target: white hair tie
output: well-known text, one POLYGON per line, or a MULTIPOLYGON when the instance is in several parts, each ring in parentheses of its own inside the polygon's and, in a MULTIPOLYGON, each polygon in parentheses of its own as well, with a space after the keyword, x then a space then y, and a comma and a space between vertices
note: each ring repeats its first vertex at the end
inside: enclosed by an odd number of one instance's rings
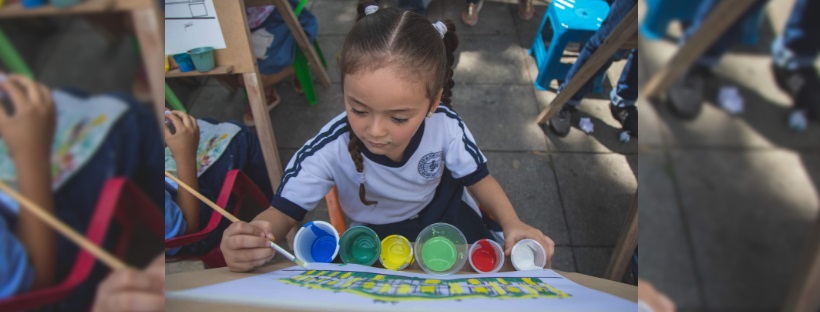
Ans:
POLYGON ((370 15, 378 11, 379 9, 380 8, 376 5, 368 5, 364 10, 365 15, 370 15))
POLYGON ((358 180, 360 184, 364 184, 365 182, 365 178, 364 173, 360 173, 362 172, 358 173, 358 180))
POLYGON ((447 32, 447 27, 443 22, 439 21, 432 24, 436 29, 440 35, 441 39, 442 37, 442 40, 447 32))

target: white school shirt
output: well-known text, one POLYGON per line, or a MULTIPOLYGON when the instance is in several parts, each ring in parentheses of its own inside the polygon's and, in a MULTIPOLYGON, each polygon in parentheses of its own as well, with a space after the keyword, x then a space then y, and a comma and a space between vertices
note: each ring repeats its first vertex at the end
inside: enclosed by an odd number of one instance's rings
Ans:
MULTIPOLYGON (((368 206, 361 203, 359 196, 360 176, 348 151, 350 136, 346 113, 340 114, 323 127, 320 133, 306 143, 291 159, 285 171, 280 185, 272 200, 272 206, 296 220, 302 220, 307 212, 315 208, 333 186, 337 187, 342 210, 354 223, 375 224, 388 224, 413 218, 431 202, 446 167, 454 177, 466 186, 472 185, 489 175, 486 158, 477 147, 472 135, 460 117, 451 109, 440 105, 432 117, 426 118, 406 148, 402 163, 396 163, 385 156, 372 154, 366 148, 362 148, 366 199, 379 203, 368 206)), ((478 206, 468 193, 461 198, 479 214, 478 206)))

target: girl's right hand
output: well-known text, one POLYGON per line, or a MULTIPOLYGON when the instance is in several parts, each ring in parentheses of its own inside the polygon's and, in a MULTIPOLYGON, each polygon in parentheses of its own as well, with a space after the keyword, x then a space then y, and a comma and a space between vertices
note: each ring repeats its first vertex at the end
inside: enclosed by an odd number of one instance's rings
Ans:
POLYGON ((270 242, 273 238, 270 222, 260 220, 256 220, 249 223, 243 222, 237 222, 232 224, 223 232, 223 236, 220 248, 222 252, 229 269, 233 272, 247 272, 270 261, 274 255, 274 249, 270 247, 270 242))

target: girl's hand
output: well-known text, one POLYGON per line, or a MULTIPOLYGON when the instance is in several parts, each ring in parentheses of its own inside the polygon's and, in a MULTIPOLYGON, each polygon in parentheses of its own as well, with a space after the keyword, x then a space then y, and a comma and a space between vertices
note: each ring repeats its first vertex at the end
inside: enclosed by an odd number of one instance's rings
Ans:
POLYGON ((55 126, 55 108, 50 91, 43 85, 37 83, 26 77, 15 75, 9 75, 5 81, 0 82, 0 88, 10 99, 13 109, 13 115, 9 114, 6 109, 0 108, 0 135, 8 147, 10 156, 16 163, 34 158, 50 158, 55 126))
POLYGON ((505 240, 504 249, 505 255, 510 256, 513 246, 520 240, 529 238, 538 241, 544 248, 547 253, 547 267, 551 267, 551 259, 554 253, 555 245, 552 239, 545 235, 539 230, 519 220, 510 224, 504 224, 503 226, 505 240))
POLYGON ((165 311, 165 270, 164 255, 160 254, 144 271, 136 271, 132 269, 117 270, 113 272, 99 285, 92 311, 97 312, 124 311, 165 311))
POLYGON ((180 111, 172 111, 172 113, 165 116, 172 122, 176 132, 173 135, 167 127, 164 127, 164 135, 166 143, 175 159, 195 159, 198 147, 200 134, 198 125, 194 117, 180 111))
POLYGON ((237 222, 232 224, 223 232, 223 236, 220 247, 229 268, 232 272, 247 272, 270 261, 274 255, 274 249, 270 247, 270 241, 273 237, 270 222, 260 220, 256 220, 249 223, 243 222, 237 222))

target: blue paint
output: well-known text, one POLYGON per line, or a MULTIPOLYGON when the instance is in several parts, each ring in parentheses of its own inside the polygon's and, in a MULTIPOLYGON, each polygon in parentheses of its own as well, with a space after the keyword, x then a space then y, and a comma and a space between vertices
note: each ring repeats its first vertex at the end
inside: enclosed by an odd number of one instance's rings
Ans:
POLYGON ((313 232, 316 237, 311 246, 311 256, 315 262, 323 262, 327 263, 332 262, 334 253, 336 249, 337 244, 335 236, 331 233, 324 230, 317 226, 312 222, 308 222, 302 227, 307 227, 313 232))

